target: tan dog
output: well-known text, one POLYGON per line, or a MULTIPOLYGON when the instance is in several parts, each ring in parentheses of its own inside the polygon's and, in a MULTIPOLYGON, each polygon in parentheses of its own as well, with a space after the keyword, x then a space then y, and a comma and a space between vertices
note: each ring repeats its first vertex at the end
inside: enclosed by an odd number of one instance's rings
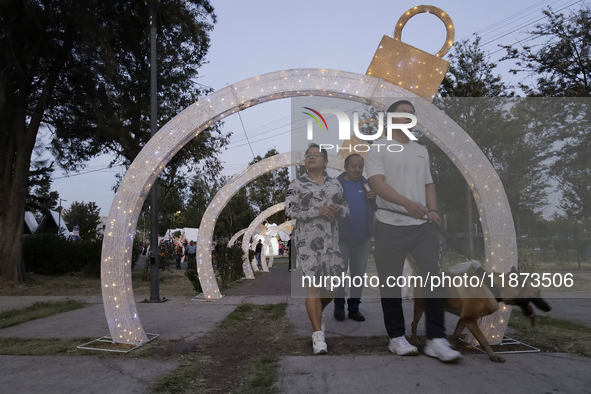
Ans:
MULTIPOLYGON (((492 314, 498 310, 500 300, 508 305, 515 305, 521 307, 525 316, 530 318, 531 324, 535 325, 535 315, 530 303, 531 302, 546 313, 552 309, 541 297, 540 289, 532 286, 529 280, 523 288, 521 279, 517 287, 508 286, 507 278, 505 274, 505 286, 501 287, 500 274, 494 273, 493 278, 494 285, 492 290, 486 286, 478 287, 452 287, 444 289, 445 305, 445 310, 460 317, 454 332, 450 338, 451 346, 456 347, 457 341, 466 326, 480 344, 492 361, 497 362, 505 362, 502 357, 494 353, 484 335, 478 326, 478 320, 482 317, 492 314)), ((415 297, 414 310, 414 319, 412 323, 412 342, 417 343, 417 325, 424 311, 423 299, 415 297)), ((484 272, 478 262, 473 262, 473 268, 477 265, 476 273, 468 273, 469 277, 475 275, 481 278, 484 272)), ((519 273, 513 266, 510 273, 519 273)), ((487 280, 490 284, 490 279, 487 273, 487 280)))

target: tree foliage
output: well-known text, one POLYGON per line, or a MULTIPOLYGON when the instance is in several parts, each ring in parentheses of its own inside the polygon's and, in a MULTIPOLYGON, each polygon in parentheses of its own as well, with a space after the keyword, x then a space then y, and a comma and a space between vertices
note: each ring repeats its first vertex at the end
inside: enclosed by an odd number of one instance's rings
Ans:
MULTIPOLYGON (((546 189, 548 185, 543 176, 548 146, 536 136, 536 129, 531 126, 536 123, 535 113, 526 110, 522 101, 513 98, 510 89, 494 71, 496 66, 480 48, 480 40, 477 36, 473 41, 466 40, 457 44, 450 56, 450 67, 443 82, 439 97, 434 104, 447 114, 469 134, 488 159, 501 178, 517 227, 518 233, 527 231, 526 226, 533 223, 536 215, 546 204, 546 189)), ((435 148, 430 150, 432 157, 432 169, 438 188, 438 198, 442 205, 443 211, 449 214, 449 225, 456 231, 462 230, 471 235, 478 217, 472 209, 473 205, 471 193, 460 192, 467 187, 458 170, 444 153, 435 148)))
MULTIPOLYGON (((523 72, 533 77, 533 83, 521 83, 520 88, 530 96, 539 97, 554 97, 587 98, 591 96, 591 7, 585 3, 581 8, 567 15, 555 12, 550 8, 544 11, 545 21, 535 26, 531 34, 535 40, 535 45, 520 47, 506 46, 507 54, 504 58, 516 61, 517 67, 512 70, 513 73, 523 72)), ((554 156, 555 160, 550 167, 550 173, 557 182, 562 194, 560 208, 572 218, 581 219, 586 223, 591 213, 591 196, 589 167, 591 166, 591 134, 589 130, 591 123, 591 102, 587 99, 554 99, 548 110, 554 115, 547 119, 545 141, 555 147, 554 156)))
POLYGON ((585 5, 569 15, 555 12, 550 8, 543 11, 546 18, 544 22, 536 25, 533 31, 529 32, 538 44, 517 47, 511 46, 506 46, 507 52, 505 59, 516 60, 517 68, 512 69, 512 73, 525 72, 535 77, 535 84, 520 83, 519 87, 529 96, 564 97, 589 97, 591 93, 591 7, 585 5))
POLYGON ((64 219, 68 225, 72 228, 77 225, 79 226, 80 236, 83 240, 95 240, 97 233, 97 227, 100 222, 100 210, 94 202, 87 202, 89 203, 74 201, 69 208, 64 210, 63 215, 64 219))
MULTIPOLYGON (((246 186, 247 190, 248 199, 253 208, 255 213, 258 214, 267 209, 277 204, 285 201, 286 192, 290 182, 289 175, 289 170, 286 168, 281 168, 265 174, 252 181, 246 186)), ((264 159, 277 155, 279 153, 275 148, 271 149, 262 157, 260 155, 255 157, 248 165, 252 165, 264 159)), ((269 218, 269 222, 283 223, 287 218, 283 210, 273 215, 269 218)))
MULTIPOLYGON (((132 0, 110 1, 86 0, 8 0, 0 3, 0 231, 3 235, 0 245, 0 277, 14 281, 22 278, 22 244, 23 220, 31 156, 40 126, 45 124, 54 134, 52 146, 59 165, 68 170, 79 170, 86 161, 101 154, 114 154, 113 162, 130 163, 149 138, 149 39, 148 29, 149 11, 144 3, 132 0)), ((158 66, 160 126, 207 91, 194 82, 209 47, 209 34, 215 22, 214 10, 207 0, 170 0, 162 3, 159 12, 158 66)), ((217 126, 208 131, 210 139, 204 136, 191 142, 184 153, 175 158, 180 164, 199 163, 216 166, 214 154, 226 143, 217 126)))

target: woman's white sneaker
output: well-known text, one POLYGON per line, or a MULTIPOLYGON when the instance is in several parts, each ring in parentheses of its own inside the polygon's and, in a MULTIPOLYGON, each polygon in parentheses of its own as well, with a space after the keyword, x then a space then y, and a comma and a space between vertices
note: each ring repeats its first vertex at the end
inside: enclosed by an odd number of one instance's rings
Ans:
POLYGON ((418 355, 418 349, 414 346, 410 344, 407 340, 405 336, 401 336, 396 338, 391 338, 388 348, 392 353, 402 356, 418 355))
POLYGON ((428 339, 425 346, 424 351, 426 355, 437 358, 444 362, 451 362, 459 359, 463 356, 457 351, 452 349, 447 339, 443 338, 436 338, 432 339, 428 339))
POLYGON ((325 341, 324 331, 315 331, 312 336, 313 346, 313 350, 314 354, 327 354, 327 345, 325 341))

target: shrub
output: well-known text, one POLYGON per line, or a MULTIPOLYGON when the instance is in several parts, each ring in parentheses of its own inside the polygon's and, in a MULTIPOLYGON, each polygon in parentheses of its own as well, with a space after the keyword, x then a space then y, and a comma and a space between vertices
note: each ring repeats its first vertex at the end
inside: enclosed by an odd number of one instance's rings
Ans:
POLYGON ((191 282, 194 289, 198 294, 202 292, 202 288, 200 283, 197 269, 196 264, 196 258, 192 258, 188 260, 188 268, 186 272, 185 270, 185 275, 190 281, 191 282))
POLYGON ((518 268, 520 272, 527 272, 532 273, 537 271, 539 267, 538 261, 536 255, 532 250, 528 249, 524 249, 518 248, 518 268))
POLYGON ((244 253, 242 249, 235 246, 231 247, 223 246, 217 246, 215 252, 216 268, 223 285, 239 279, 243 276, 243 268, 242 266, 244 253))
POLYGON ((39 234, 24 237, 23 242, 23 257, 26 271, 44 275, 60 275, 76 273, 81 273, 87 276, 100 277, 101 252, 102 242, 80 241, 68 241, 63 238, 53 234, 39 234))

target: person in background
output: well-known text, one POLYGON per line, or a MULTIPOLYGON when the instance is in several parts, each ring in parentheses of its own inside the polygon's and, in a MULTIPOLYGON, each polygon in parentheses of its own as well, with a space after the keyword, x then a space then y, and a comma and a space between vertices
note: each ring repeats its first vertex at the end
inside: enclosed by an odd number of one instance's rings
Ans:
POLYGON ((175 251, 176 267, 179 271, 181 268, 181 261, 184 255, 183 248, 181 245, 175 243, 175 251))
POLYGON ((187 258, 188 260, 197 258, 196 257, 196 246, 194 241, 192 239, 189 244, 190 245, 187 245, 185 252, 186 252, 187 258))
MULTIPOLYGON (((350 213, 347 217, 339 219, 339 248, 343 257, 344 267, 345 272, 350 269, 351 278, 362 277, 366 272, 370 243, 374 230, 374 211, 376 210, 375 193, 371 190, 367 181, 362 175, 364 167, 364 158, 358 154, 352 154, 346 157, 344 167, 345 172, 337 177, 344 190, 350 213)), ((363 287, 351 285, 350 296, 347 301, 348 307, 348 317, 357 321, 366 321, 359 309, 363 287)), ((345 289, 342 285, 336 292, 334 301, 335 307, 334 316, 337 321, 345 321, 345 289)))
POLYGON ((256 243, 255 251, 255 255, 257 262, 259 270, 261 270, 263 269, 261 261, 262 245, 262 240, 259 239, 257 245, 256 243))

